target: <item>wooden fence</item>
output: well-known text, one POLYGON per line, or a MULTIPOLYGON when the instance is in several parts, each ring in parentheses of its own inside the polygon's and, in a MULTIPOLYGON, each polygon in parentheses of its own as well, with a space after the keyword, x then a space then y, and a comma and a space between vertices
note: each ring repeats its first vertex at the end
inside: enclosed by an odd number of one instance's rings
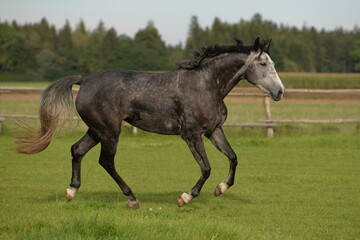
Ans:
MULTIPOLYGON (((265 120, 259 120, 259 122, 239 123, 225 123, 224 127, 225 126, 232 127, 265 127, 267 131, 267 137, 272 138, 274 135, 274 129, 278 124, 283 123, 314 123, 318 124, 349 123, 360 123, 360 119, 325 119, 321 120, 317 119, 288 120, 287 119, 273 120, 272 118, 270 105, 271 99, 266 94, 250 91, 252 92, 232 92, 227 96, 234 97, 262 97, 263 101, 265 120)), ((286 94, 298 93, 307 94, 305 93, 326 94, 360 94, 360 89, 287 89, 286 94)), ((0 87, 0 94, 13 93, 38 93, 44 90, 44 88, 34 87, 0 87)), ((0 113, 0 132, 1 130, 1 122, 8 118, 20 118, 35 119, 39 116, 31 115, 26 115, 4 114, 0 113)), ((71 120, 79 120, 78 116, 68 119, 71 120)), ((72 90, 75 94, 79 90, 76 88, 72 90)), ((137 129, 134 127, 132 132, 136 133, 137 129)))

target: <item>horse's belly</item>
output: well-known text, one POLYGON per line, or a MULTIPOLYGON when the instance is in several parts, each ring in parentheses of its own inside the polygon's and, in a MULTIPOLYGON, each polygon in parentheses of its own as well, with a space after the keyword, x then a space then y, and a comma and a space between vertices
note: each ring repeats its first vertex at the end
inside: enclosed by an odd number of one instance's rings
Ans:
POLYGON ((140 118, 136 119, 125 119, 125 122, 126 121, 132 125, 146 131, 162 134, 172 135, 181 133, 180 132, 180 123, 176 119, 168 118, 159 118, 152 116, 143 116, 140 118))

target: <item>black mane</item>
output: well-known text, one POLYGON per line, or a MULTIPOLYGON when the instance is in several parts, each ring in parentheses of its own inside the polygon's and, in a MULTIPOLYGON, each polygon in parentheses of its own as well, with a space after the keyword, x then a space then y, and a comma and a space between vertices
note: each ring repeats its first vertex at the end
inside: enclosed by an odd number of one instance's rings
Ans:
POLYGON ((192 69, 196 67, 200 64, 202 60, 206 58, 210 58, 226 53, 243 53, 248 54, 252 51, 254 50, 253 46, 243 46, 243 44, 241 40, 235 39, 237 43, 236 45, 220 45, 216 44, 211 46, 201 48, 192 52, 192 59, 179 62, 176 63, 179 68, 186 69, 192 69))

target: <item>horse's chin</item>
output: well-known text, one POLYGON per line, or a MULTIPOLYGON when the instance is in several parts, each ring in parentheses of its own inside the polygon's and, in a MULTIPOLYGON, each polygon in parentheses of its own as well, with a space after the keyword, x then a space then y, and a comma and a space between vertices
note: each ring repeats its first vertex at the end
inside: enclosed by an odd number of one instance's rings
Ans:
POLYGON ((272 91, 260 85, 255 85, 260 89, 261 89, 264 93, 269 95, 274 101, 280 101, 282 99, 283 95, 283 91, 282 89, 278 91, 272 91), (275 92, 277 93, 274 93, 275 92))

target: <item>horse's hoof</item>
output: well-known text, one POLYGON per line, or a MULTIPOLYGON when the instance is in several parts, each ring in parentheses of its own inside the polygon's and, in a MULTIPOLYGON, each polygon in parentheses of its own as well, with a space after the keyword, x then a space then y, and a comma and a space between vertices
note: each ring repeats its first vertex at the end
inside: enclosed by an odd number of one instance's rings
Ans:
POLYGON ((184 200, 180 195, 178 198, 178 206, 181 207, 185 205, 186 204, 184 200))
POLYGON ((70 201, 75 197, 77 190, 76 188, 68 188, 66 191, 66 196, 65 196, 68 201, 70 201))
POLYGON ((217 185, 215 189, 214 194, 216 196, 218 196, 222 194, 227 191, 228 187, 229 186, 225 183, 221 183, 217 185))
POLYGON ((184 193, 178 197, 178 206, 181 207, 185 205, 190 202, 190 201, 192 198, 192 196, 186 193, 184 193))
POLYGON ((127 203, 127 207, 130 208, 135 209, 139 209, 140 208, 140 204, 137 200, 135 201, 130 201, 130 199, 127 203))

